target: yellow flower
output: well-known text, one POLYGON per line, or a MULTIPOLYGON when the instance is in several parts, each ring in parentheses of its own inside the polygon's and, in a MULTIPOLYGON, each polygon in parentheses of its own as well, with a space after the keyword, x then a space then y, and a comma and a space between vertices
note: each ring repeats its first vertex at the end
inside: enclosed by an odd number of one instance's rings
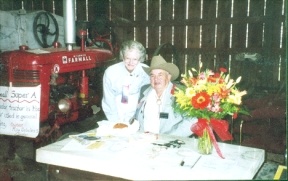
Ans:
POLYGON ((195 91, 192 87, 188 87, 186 90, 185 94, 188 98, 192 98, 196 93, 195 91))
POLYGON ((182 82, 185 86, 189 86, 189 85, 188 81, 184 78, 181 80, 181 84, 182 82))
POLYGON ((182 108, 187 107, 185 106, 189 105, 189 99, 182 90, 178 90, 177 93, 175 90, 174 96, 176 97, 176 101, 180 106, 182 108))
POLYGON ((241 109, 242 96, 246 94, 246 91, 240 91, 236 89, 236 84, 240 82, 241 77, 237 77, 236 81, 230 78, 229 74, 224 74, 227 72, 225 68, 220 68, 218 72, 214 72, 209 69, 204 70, 206 71, 201 71, 201 64, 198 72, 196 69, 192 68, 186 73, 182 75, 181 85, 177 86, 174 94, 176 103, 174 104, 175 111, 183 115, 188 117, 209 118, 214 118, 221 119, 226 116, 240 113, 245 113, 245 110, 241 109), (199 93, 206 94, 209 100, 209 104, 204 107, 200 109, 193 104, 193 100, 199 93))
POLYGON ((205 85, 207 82, 206 78, 205 80, 198 80, 198 85, 205 85))
POLYGON ((206 90, 206 85, 204 84, 198 84, 194 86, 195 92, 200 92, 204 90, 206 90))
POLYGON ((242 101, 241 102, 241 97, 240 97, 233 95, 229 95, 227 99, 227 102, 238 105, 240 105, 242 101))
POLYGON ((207 88, 207 92, 210 96, 211 95, 214 93, 219 93, 221 91, 220 86, 220 84, 216 84, 212 85, 212 84, 208 87, 207 88))
POLYGON ((227 102, 234 103, 232 104, 240 105, 242 102, 242 96, 248 93, 245 91, 238 92, 240 91, 237 90, 233 90, 232 88, 231 92, 235 95, 229 95, 227 99, 227 102))

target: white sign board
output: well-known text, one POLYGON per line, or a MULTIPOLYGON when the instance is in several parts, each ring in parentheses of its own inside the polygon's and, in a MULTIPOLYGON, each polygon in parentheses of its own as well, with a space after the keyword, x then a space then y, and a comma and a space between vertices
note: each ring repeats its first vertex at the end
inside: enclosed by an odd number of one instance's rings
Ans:
POLYGON ((40 118, 40 100, 41 88, 40 86, 34 87, 10 87, 0 86, 0 134, 29 137, 34 139, 39 134, 40 118))

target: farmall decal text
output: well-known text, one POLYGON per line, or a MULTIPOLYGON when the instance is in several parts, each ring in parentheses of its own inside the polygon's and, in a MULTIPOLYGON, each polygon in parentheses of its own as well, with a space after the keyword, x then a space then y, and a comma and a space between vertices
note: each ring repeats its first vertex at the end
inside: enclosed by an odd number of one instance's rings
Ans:
POLYGON ((91 57, 90 56, 86 56, 86 54, 82 54, 84 55, 75 55, 72 57, 62 56, 62 63, 65 64, 74 63, 87 61, 91 61, 91 57))

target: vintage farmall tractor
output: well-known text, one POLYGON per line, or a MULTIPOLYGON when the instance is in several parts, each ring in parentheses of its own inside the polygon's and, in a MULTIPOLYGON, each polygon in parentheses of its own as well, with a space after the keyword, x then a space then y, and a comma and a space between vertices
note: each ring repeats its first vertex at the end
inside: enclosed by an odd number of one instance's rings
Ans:
MULTIPOLYGON (((53 39, 51 44, 45 39, 49 36, 58 36, 59 31, 56 27, 55 32, 49 32, 49 25, 37 21, 41 16, 48 18, 54 17, 49 13, 42 12, 37 15, 34 24, 35 34, 37 41, 42 42, 42 48, 38 49, 29 49, 29 47, 24 45, 19 46, 19 50, 7 51, 0 54, 0 72, 1 76, 0 83, 2 102, 0 101, 3 109, 0 110, 3 116, 1 119, 0 134, 15 136, 25 136, 25 130, 29 130, 20 120, 21 115, 25 115, 27 120, 29 112, 15 113, 9 107, 21 107, 29 104, 27 101, 20 104, 21 101, 16 101, 6 98, 10 91, 10 98, 16 95, 24 100, 24 96, 29 94, 24 91, 29 88, 40 87, 40 99, 38 107, 39 129, 35 140, 38 142, 50 136, 62 125, 73 122, 92 116, 96 104, 94 99, 97 95, 93 94, 94 91, 89 91, 89 75, 95 68, 107 65, 113 58, 113 51, 93 46, 87 48, 86 43, 87 34, 86 30, 82 30, 76 33, 81 37, 81 44, 79 48, 75 46, 75 39, 76 35, 74 15, 74 1, 64 0, 64 4, 65 40, 66 47, 57 42, 57 38, 53 39), (13 125, 10 133, 5 131, 13 125), (22 93, 18 91, 20 87, 24 89, 22 93), (19 130, 14 132, 18 125, 19 130), (10 117, 4 117, 4 115, 10 115, 10 117), (19 92, 15 93, 14 89, 19 92)), ((32 111, 28 106, 27 110, 32 111)))

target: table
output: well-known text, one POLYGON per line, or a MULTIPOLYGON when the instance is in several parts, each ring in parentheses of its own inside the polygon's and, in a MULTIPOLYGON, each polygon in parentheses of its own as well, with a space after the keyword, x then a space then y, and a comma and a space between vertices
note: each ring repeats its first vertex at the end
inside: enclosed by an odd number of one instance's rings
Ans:
POLYGON ((265 157, 265 151, 261 149, 247 147, 223 143, 218 143, 222 153, 225 159, 220 158, 214 149, 211 155, 200 155, 197 151, 197 139, 193 138, 187 138, 164 135, 159 135, 156 141, 153 136, 138 132, 130 135, 103 136, 100 140, 89 141, 90 144, 86 145, 71 137, 40 148, 36 150, 36 161, 41 163, 85 171, 130 180, 209 180, 227 180, 252 179, 260 168, 264 161, 265 157), (171 141, 175 142, 185 142, 179 148, 171 146, 169 147, 162 145, 171 141))

